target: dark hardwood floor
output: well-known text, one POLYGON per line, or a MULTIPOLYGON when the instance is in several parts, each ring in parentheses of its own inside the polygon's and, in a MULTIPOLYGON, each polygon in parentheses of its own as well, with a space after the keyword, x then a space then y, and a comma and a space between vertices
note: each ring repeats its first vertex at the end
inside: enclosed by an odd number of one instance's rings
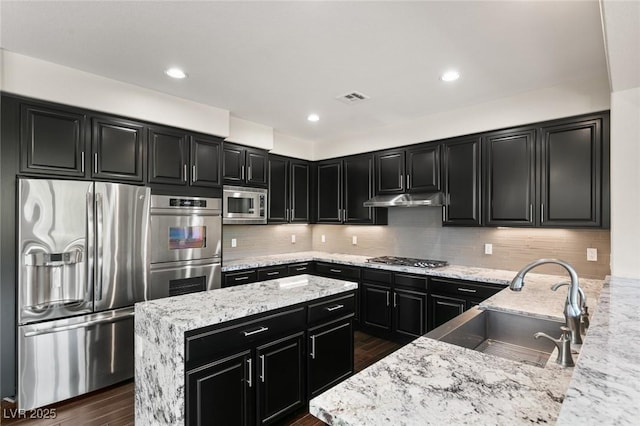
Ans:
MULTIPOLYGON (((0 424, 10 426, 125 426, 134 424, 134 383, 130 381, 123 384, 116 385, 111 387, 27 413, 17 413, 14 405, 2 402, 2 412, 0 416, 0 424), (52 417, 55 412, 55 418, 41 418, 47 414, 52 417)), ((356 331, 354 337, 354 365, 356 373, 360 371, 398 349, 402 345, 356 331)), ((306 411, 294 415, 283 421, 280 425, 293 426, 319 426, 324 424, 306 411)))

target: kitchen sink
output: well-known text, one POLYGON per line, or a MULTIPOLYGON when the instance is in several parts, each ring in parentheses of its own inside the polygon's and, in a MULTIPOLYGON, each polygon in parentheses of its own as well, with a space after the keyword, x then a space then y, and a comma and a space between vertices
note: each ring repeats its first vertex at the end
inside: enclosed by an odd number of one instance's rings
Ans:
POLYGON ((560 328, 564 323, 556 321, 497 311, 483 310, 475 307, 426 334, 426 337, 496 356, 540 367, 544 367, 555 348, 554 344, 547 339, 542 338, 538 339, 533 338, 536 332, 543 332, 555 338, 560 336, 560 328))

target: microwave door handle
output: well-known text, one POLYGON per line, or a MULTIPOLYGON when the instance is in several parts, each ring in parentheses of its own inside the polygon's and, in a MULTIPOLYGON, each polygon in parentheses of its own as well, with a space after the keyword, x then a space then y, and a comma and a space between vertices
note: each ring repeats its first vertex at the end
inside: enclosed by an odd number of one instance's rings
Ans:
POLYGON ((99 301, 102 300, 103 272, 103 201, 102 194, 96 192, 95 196, 96 210, 96 247, 97 251, 96 262, 96 267, 97 271, 96 278, 96 289, 95 300, 99 301))

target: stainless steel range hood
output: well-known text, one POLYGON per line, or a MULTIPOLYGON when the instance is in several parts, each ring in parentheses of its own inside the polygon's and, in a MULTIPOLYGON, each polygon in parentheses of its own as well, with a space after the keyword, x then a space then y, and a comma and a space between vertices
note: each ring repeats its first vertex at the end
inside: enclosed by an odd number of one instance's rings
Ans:
POLYGON ((443 194, 440 192, 435 192, 433 193, 399 194, 387 195, 379 195, 371 198, 363 203, 363 207, 407 207, 430 206, 438 207, 443 205, 443 194))

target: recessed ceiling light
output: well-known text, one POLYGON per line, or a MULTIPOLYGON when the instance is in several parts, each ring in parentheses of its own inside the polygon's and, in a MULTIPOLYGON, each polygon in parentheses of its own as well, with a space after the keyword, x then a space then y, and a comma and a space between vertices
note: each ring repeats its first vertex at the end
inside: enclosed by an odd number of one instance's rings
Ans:
POLYGON ((315 122, 319 121, 320 117, 316 114, 309 114, 307 118, 307 120, 311 122, 315 122))
POLYGON ((456 70, 452 70, 446 72, 442 74, 441 79, 442 81, 449 82, 457 80, 460 76, 459 72, 455 71, 456 70))
POLYGON ((177 79, 182 79, 186 77, 187 75, 183 70, 173 67, 175 68, 170 68, 165 71, 165 74, 169 76, 170 77, 177 79))

